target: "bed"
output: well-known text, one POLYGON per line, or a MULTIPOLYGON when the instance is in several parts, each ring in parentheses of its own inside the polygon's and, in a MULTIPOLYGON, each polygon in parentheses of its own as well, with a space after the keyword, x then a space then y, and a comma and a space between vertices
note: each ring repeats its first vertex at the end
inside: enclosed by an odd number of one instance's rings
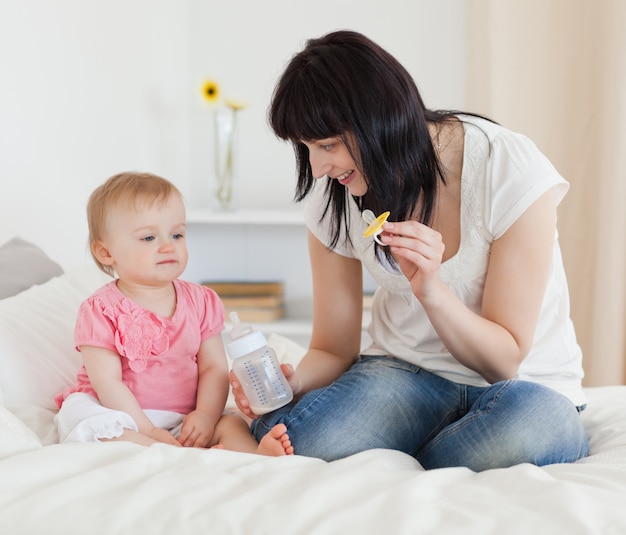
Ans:
MULTIPOLYGON (((0 534, 201 534, 382 534, 469 533, 492 534, 626 534, 626 386, 587 387, 588 407, 582 415, 591 443, 591 454, 577 463, 537 467, 526 464, 478 473, 462 468, 424 471, 412 457, 390 450, 372 450, 330 463, 297 455, 277 458, 219 450, 177 448, 162 444, 146 447, 126 443, 59 444, 53 420, 55 409, 52 396, 73 381, 80 357, 72 348, 73 323, 79 303, 108 278, 90 265, 65 272, 34 245, 17 238, 0 247, 0 511, 0 534)), ((296 362, 304 350, 288 338, 267 333, 281 359, 296 362)))

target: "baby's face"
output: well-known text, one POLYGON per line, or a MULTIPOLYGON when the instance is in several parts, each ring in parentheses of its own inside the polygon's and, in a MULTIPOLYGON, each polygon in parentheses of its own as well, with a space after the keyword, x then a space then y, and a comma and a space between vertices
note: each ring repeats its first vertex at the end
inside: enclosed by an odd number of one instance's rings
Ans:
POLYGON ((110 263, 121 280, 131 283, 149 286, 161 285, 170 282, 181 275, 186 266, 188 258, 186 239, 185 209, 182 199, 177 195, 172 195, 163 202, 143 200, 128 204, 121 204, 110 209, 107 215, 105 244, 110 255, 110 263))

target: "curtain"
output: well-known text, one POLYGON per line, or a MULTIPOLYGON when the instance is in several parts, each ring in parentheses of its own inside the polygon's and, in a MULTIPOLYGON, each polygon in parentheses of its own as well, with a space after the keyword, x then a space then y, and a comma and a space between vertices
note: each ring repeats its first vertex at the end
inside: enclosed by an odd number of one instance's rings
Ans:
POLYGON ((572 317, 583 352, 586 387, 626 383, 626 1, 616 0, 468 0, 467 57, 467 110, 484 114, 505 126, 530 136, 570 184, 570 191, 559 208, 559 234, 570 290, 572 317))

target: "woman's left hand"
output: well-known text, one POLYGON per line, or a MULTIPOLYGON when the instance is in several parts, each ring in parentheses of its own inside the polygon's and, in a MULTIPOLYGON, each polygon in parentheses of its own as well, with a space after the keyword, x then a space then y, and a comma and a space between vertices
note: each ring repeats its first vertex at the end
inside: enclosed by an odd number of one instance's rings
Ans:
POLYGON ((416 221, 407 221, 403 222, 386 222, 383 226, 383 232, 380 237, 381 241, 388 245, 402 272, 409 281, 414 295, 421 301, 431 296, 435 290, 439 280, 438 275, 442 261, 445 247, 440 233, 427 226, 416 221))

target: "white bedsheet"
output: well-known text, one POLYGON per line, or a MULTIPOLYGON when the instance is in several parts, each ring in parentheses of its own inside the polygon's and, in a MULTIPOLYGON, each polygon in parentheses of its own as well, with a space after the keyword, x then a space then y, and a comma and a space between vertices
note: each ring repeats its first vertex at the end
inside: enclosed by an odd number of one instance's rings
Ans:
MULTIPOLYGON (((608 535, 626 534, 626 386, 587 389, 588 409, 581 414, 590 437, 591 456, 575 464, 538 467, 526 465, 477 473, 461 468, 425 471, 410 456, 387 450, 373 450, 331 463, 299 456, 274 458, 216 450, 185 449, 161 444, 148 448, 129 443, 57 444, 53 396, 73 382, 80 360, 71 341, 78 305, 107 278, 92 265, 53 278, 0 301, 0 535, 85 534, 218 535, 318 535, 351 534, 402 535, 439 534, 608 535)), ((286 338, 271 336, 269 341, 283 361, 297 362, 305 350, 286 338)))
POLYGON ((300 456, 274 458, 216 450, 184 449, 159 444, 148 448, 128 443, 74 444, 47 444, 54 441, 50 410, 26 406, 14 408, 14 412, 36 431, 44 445, 0 460, 0 534, 41 534, 271 534, 291 535, 364 534, 538 534, 626 534, 626 386, 587 389, 589 406, 582 416, 591 438, 591 456, 577 463, 539 468, 527 464, 479 473, 458 467, 425 472, 411 456, 388 450, 373 450, 330 463, 300 456))

